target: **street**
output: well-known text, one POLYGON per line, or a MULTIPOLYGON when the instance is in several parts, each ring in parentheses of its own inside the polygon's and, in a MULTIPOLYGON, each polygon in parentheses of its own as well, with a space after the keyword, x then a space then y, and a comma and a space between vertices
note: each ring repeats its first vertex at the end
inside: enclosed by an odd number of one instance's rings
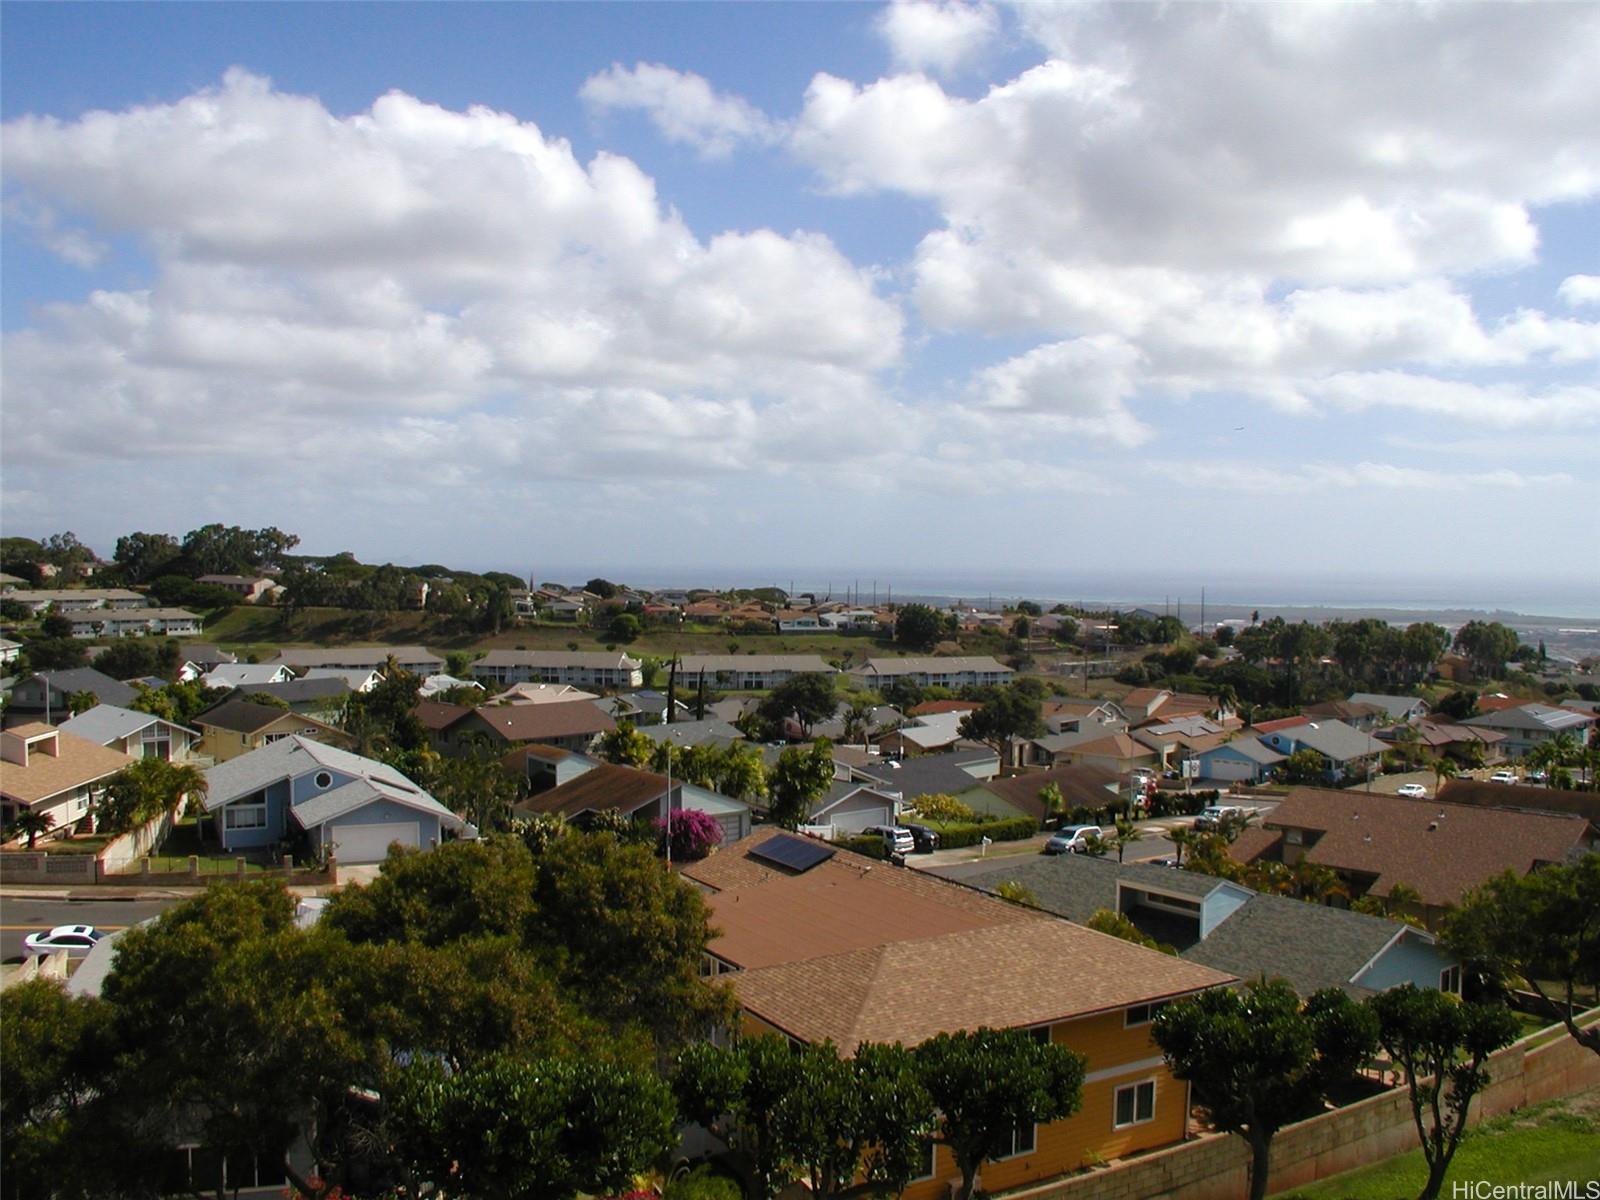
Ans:
POLYGON ((52 897, 38 899, 11 893, 0 899, 0 961, 19 962, 23 955, 23 940, 28 934, 65 924, 86 924, 110 931, 123 928, 155 916, 180 901, 176 898, 159 900, 65 900, 52 897))

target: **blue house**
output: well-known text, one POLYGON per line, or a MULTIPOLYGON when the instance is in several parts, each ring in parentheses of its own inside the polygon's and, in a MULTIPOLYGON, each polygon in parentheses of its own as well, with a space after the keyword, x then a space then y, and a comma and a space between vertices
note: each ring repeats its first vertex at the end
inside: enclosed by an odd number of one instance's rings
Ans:
POLYGON ((381 862, 392 844, 421 849, 436 846, 447 833, 474 837, 477 832, 402 774, 381 763, 295 734, 207 769, 206 813, 215 817, 218 838, 225 851, 267 848, 305 833, 314 849, 345 863, 381 862))
POLYGON ((1198 753, 1199 775, 1202 779, 1234 782, 1241 781, 1254 784, 1264 782, 1276 766, 1284 761, 1286 756, 1262 742, 1247 736, 1234 739, 1198 753))

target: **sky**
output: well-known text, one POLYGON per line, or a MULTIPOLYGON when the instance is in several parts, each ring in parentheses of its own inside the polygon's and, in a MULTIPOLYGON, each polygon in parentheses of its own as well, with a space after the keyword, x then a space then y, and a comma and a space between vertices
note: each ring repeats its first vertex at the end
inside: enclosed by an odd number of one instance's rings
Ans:
POLYGON ((42 4, 1 5, 0 525, 9 536, 72 531, 106 556, 128 530, 181 533, 210 521, 295 531, 304 552, 537 574, 602 565, 634 581, 720 577, 1039 578, 1082 589, 1209 583, 1214 598, 1292 579, 1306 597, 1361 583, 1374 595, 1593 610, 1600 601, 1600 101, 1600 4, 1142 4, 42 4))

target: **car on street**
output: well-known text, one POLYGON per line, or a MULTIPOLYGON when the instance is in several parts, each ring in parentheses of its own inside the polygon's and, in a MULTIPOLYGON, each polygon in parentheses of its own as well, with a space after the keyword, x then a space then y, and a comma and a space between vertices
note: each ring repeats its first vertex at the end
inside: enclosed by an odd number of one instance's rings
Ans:
POLYGON ((1489 782, 1505 784, 1516 784, 1518 781, 1516 773, 1509 770, 1500 770, 1491 775, 1489 782))
POLYGON ((1425 799, 1428 795, 1426 787, 1419 783, 1408 783, 1399 786, 1396 790, 1396 795, 1408 798, 1425 799))
POLYGON ((1043 853, 1047 855, 1056 855, 1068 853, 1081 853, 1087 851, 1091 839, 1099 839, 1101 835, 1100 827, 1093 825, 1065 825, 1049 837, 1044 844, 1043 853))
POLYGON ((65 950, 70 958, 85 957, 106 934, 89 925, 61 925, 48 930, 28 935, 24 940, 25 951, 29 954, 47 954, 59 950, 65 950))
POLYGON ((1198 815, 1194 823, 1194 830, 1201 832, 1211 832, 1220 830, 1229 822, 1242 823, 1245 818, 1245 810, 1241 806, 1208 806, 1198 815))
POLYGON ((1541 770, 1534 770, 1526 773, 1523 778, 1523 784, 1543 786, 1548 782, 1548 777, 1545 771, 1541 770))
POLYGON ((925 825, 917 823, 910 823, 903 827, 911 832, 915 851, 919 853, 930 853, 939 849, 941 840, 938 832, 925 825))

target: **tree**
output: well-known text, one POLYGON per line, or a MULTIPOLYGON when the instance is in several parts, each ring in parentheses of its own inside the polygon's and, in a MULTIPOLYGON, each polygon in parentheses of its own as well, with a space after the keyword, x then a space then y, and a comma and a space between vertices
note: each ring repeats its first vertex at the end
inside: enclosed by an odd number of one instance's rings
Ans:
POLYGON ((154 577, 181 552, 176 538, 171 535, 136 532, 118 538, 112 559, 122 567, 124 581, 133 584, 145 582, 154 577))
POLYGON ((1503 672, 1506 661, 1516 652, 1518 641, 1515 631, 1498 622, 1486 622, 1474 620, 1466 623, 1457 631, 1454 641, 1455 649, 1469 659, 1475 674, 1481 678, 1496 678, 1503 672))
POLYGON ((979 1168, 984 1161, 1011 1154, 1019 1131, 1069 1116, 1080 1108, 1085 1074, 1085 1058, 1057 1043, 1038 1043, 1028 1031, 983 1029, 940 1034, 916 1047, 912 1052, 938 1117, 934 1142, 948 1146, 963 1177, 957 1197, 972 1200, 979 1168))
POLYGON ((1037 794, 1047 820, 1059 818, 1066 806, 1064 796, 1058 783, 1051 781, 1040 788, 1037 794))
POLYGON ((833 717, 838 706, 834 676, 820 673, 802 673, 793 676, 774 687, 758 709, 762 717, 775 726, 792 716, 800 725, 802 737, 809 737, 811 726, 817 722, 833 717))
POLYGON ((871 732, 871 725, 873 706, 869 701, 857 698, 851 701, 847 707, 843 721, 842 740, 848 744, 860 739, 864 747, 871 732))
POLYGON ((1045 731, 1039 699, 1016 685, 986 691, 981 707, 963 717, 958 728, 959 734, 995 748, 1003 765, 1012 765, 1012 743, 1015 738, 1030 738, 1042 735, 1045 731))
POLYGON ((1310 1113, 1330 1085, 1350 1075, 1376 1045, 1376 1021, 1336 988, 1317 993, 1303 1006, 1287 981, 1254 980, 1238 991, 1217 989, 1166 1005, 1153 1020, 1151 1032, 1177 1079, 1193 1082, 1197 1100, 1206 1107, 1216 1128, 1243 1136, 1251 1148, 1250 1198, 1263 1200, 1267 1191, 1271 1140, 1281 1127, 1310 1113))
POLYGON ((597 746, 597 752, 605 761, 642 769, 649 765, 655 752, 656 744, 651 738, 637 730, 631 722, 623 720, 617 722, 614 728, 602 734, 597 746))
POLYGON ((953 795, 942 793, 916 795, 910 802, 910 808, 925 820, 958 823, 969 823, 976 820, 977 814, 973 808, 953 795))
POLYGON ((1278 768, 1279 777, 1283 782, 1293 785, 1319 785, 1327 782, 1329 767, 1328 760, 1319 752, 1309 747, 1304 747, 1290 754, 1278 768))
POLYGON ((1493 983, 1521 977, 1563 1022, 1573 1039, 1600 1055, 1600 1027, 1579 1028, 1574 1019, 1576 988, 1600 986, 1600 855, 1589 854, 1572 864, 1546 866, 1522 878, 1510 870, 1469 892, 1445 928, 1445 944, 1475 971, 1493 983), (1561 993, 1559 1004, 1546 990, 1552 983, 1561 993))
POLYGON ((642 632, 642 624, 636 615, 624 611, 619 613, 612 618, 607 627, 608 635, 615 642, 628 643, 637 639, 642 632))
POLYGON ((945 618, 931 607, 921 604, 908 604, 901 607, 896 614, 895 627, 895 641, 902 646, 918 650, 930 650, 942 639, 947 630, 945 618))
POLYGON ((171 677, 178 667, 181 655, 178 643, 174 639, 124 638, 118 640, 97 655, 93 666, 102 673, 118 680, 149 676, 171 677))
POLYGON ((450 759, 430 754, 431 769, 424 778, 417 779, 434 797, 458 815, 469 821, 482 833, 504 831, 510 828, 511 807, 518 800, 522 790, 520 778, 503 767, 491 749, 481 743, 469 743, 461 754, 450 759))
POLYGON ((0 1075, 0 1168, 7 1196, 71 1195, 76 1190, 74 1161, 82 1151, 71 1136, 82 1111, 92 1100, 108 1059, 117 1050, 109 1037, 110 1007, 95 996, 70 998, 57 981, 38 977, 0 992, 0 1057, 6 1068, 0 1075))
POLYGON ((770 814, 773 821, 787 829, 794 829, 804 822, 833 781, 834 775, 831 743, 826 739, 820 739, 807 748, 791 747, 782 752, 770 774, 769 785, 771 797, 770 814))
POLYGON ((722 749, 714 765, 712 787, 722 795, 742 800, 764 797, 768 791, 767 770, 758 750, 741 743, 732 743, 722 749))
POLYGON ((534 1059, 497 1055, 459 1073, 446 1073, 433 1061, 416 1062, 400 1076, 393 1098, 400 1140, 418 1175, 432 1179, 447 1192, 493 1200, 515 1200, 528 1196, 563 1197, 622 1189, 675 1143, 675 1111, 668 1085, 651 1072, 580 1060, 534 1059))
POLYGON ((85 643, 72 637, 58 638, 34 638, 26 643, 25 652, 28 668, 33 671, 49 671, 73 669, 85 665, 87 658, 85 643))
POLYGON ((1085 924, 1087 928, 1154 950, 1175 955, 1176 951, 1172 946, 1163 944, 1139 930, 1126 915, 1104 908, 1095 911, 1085 924))
POLYGON ((157 758, 143 758, 134 762, 111 777, 97 809, 97 824, 106 831, 119 835, 163 815, 176 815, 187 798, 204 795, 208 787, 206 775, 193 764, 171 762, 157 758))
POLYGON ((619 590, 618 585, 606 579, 597 577, 588 581, 581 590, 591 593, 601 599, 606 600, 614 598, 619 590))
POLYGON ((1461 1003, 1455 996, 1407 983, 1368 999, 1367 1004, 1377 1019, 1379 1041, 1389 1058, 1405 1075, 1414 1120, 1429 1172, 1418 1200, 1436 1200, 1450 1163, 1464 1133, 1471 1099, 1490 1081, 1484 1063, 1491 1053, 1515 1040, 1518 1025, 1510 1010, 1500 1006, 1461 1003))
POLYGON ((1460 770, 1454 761, 1441 755, 1433 764, 1433 771, 1436 777, 1436 793, 1443 786, 1444 782, 1459 775, 1460 770))
POLYGON ((27 846, 29 851, 36 849, 36 841, 38 836, 49 831, 55 824, 55 819, 51 814, 29 808, 25 808, 18 812, 11 825, 12 831, 26 834, 28 841, 27 846))
POLYGON ((1132 821, 1124 818, 1120 818, 1115 821, 1115 831, 1112 837, 1107 840, 1111 847, 1115 849, 1119 863, 1123 862, 1126 847, 1144 838, 1145 834, 1143 829, 1132 821))

